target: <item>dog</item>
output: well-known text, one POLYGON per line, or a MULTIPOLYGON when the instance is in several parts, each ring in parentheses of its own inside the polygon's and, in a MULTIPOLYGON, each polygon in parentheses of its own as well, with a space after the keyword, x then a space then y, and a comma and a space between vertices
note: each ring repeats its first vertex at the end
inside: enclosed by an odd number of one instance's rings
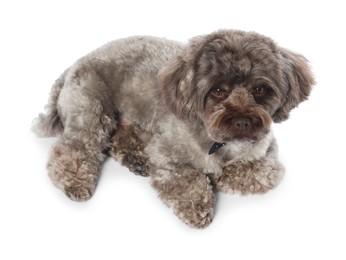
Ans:
POLYGON ((137 36, 110 42, 80 59, 63 73, 53 86, 45 114, 40 114, 34 123, 33 130, 41 137, 60 136, 52 149, 47 166, 50 177, 55 185, 71 199, 77 201, 87 200, 93 195, 99 178, 100 167, 107 157, 111 156, 135 173, 144 176, 150 176, 151 184, 165 204, 172 208, 174 213, 185 223, 196 228, 206 227, 212 220, 215 201, 214 193, 218 191, 233 194, 246 194, 263 193, 277 186, 284 175, 284 168, 277 158, 278 152, 277 144, 271 129, 272 122, 281 122, 287 119, 291 110, 307 99, 314 84, 314 80, 308 61, 302 56, 279 46, 271 39, 258 33, 235 30, 220 30, 210 34, 194 37, 186 44, 160 38, 145 36, 137 36))

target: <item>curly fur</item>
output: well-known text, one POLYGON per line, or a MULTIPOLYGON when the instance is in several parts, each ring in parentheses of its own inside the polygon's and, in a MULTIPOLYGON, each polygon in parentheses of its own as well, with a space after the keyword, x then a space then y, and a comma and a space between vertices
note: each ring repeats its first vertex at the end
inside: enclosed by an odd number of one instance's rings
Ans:
POLYGON ((255 33, 230 30, 221 30, 208 35, 195 37, 186 45, 169 40, 152 37, 132 37, 111 42, 80 59, 63 73, 53 86, 45 114, 40 114, 32 129, 40 136, 61 136, 53 148, 48 163, 48 172, 54 184, 73 200, 88 200, 94 192, 99 178, 99 171, 103 161, 110 155, 134 173, 143 176, 150 176, 152 185, 162 199, 182 221, 193 227, 202 228, 212 222, 215 191, 238 194, 263 193, 277 186, 285 171, 277 158, 277 145, 271 130, 271 123, 286 120, 291 110, 308 97, 314 82, 309 66, 304 57, 277 46, 270 38, 255 33), (223 143, 222 147, 213 154, 208 156, 208 151, 215 142, 223 143))

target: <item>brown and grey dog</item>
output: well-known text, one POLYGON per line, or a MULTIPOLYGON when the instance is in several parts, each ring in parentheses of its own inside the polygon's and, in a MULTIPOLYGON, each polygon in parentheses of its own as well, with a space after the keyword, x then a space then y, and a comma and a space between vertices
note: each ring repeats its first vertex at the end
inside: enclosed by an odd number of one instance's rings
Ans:
POLYGON ((307 98, 314 82, 308 63, 304 57, 277 46, 271 39, 256 33, 231 30, 222 30, 208 35, 195 37, 186 45, 165 39, 150 37, 134 37, 111 42, 82 58, 64 72, 53 86, 46 113, 39 116, 33 128, 39 136, 61 136, 53 148, 48 163, 49 175, 57 187, 73 200, 81 201, 89 199, 95 191, 102 162, 110 155, 134 172, 143 176, 150 175, 152 185, 162 199, 182 221, 194 227, 205 227, 212 221, 215 191, 244 194, 263 193, 277 186, 285 171, 277 158, 277 145, 271 130, 271 123, 286 120, 291 109, 307 98))

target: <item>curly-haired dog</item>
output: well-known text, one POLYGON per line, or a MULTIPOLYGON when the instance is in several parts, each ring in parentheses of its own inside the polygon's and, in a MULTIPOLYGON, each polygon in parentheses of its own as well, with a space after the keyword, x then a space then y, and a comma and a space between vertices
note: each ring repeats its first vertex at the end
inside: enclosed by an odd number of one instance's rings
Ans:
POLYGON ((283 175, 284 169, 277 159, 277 146, 271 130, 271 123, 286 120, 291 109, 307 98, 314 82, 309 66, 304 57, 277 46, 271 39, 256 33, 231 30, 223 30, 204 36, 195 37, 186 45, 169 40, 151 37, 134 37, 111 42, 82 58, 64 72, 53 86, 46 114, 40 114, 33 129, 41 136, 62 136, 53 147, 48 164, 49 174, 55 185, 73 200, 80 201, 90 199, 98 182, 100 166, 109 154, 132 171, 143 176, 150 175, 152 185, 158 192, 160 197, 182 221, 194 227, 204 227, 212 221, 215 191, 244 194, 265 192, 277 186, 283 175))

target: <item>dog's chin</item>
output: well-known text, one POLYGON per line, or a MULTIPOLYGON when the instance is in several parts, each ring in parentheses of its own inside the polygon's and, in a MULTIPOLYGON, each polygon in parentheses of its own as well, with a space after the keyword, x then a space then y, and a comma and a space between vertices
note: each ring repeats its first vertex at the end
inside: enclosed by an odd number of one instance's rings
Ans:
POLYGON ((213 130, 209 130, 209 133, 211 138, 214 142, 221 143, 235 143, 233 142, 240 143, 245 143, 254 144, 261 141, 262 140, 266 137, 269 132, 269 129, 263 129, 259 131, 252 133, 242 133, 226 132, 219 129, 211 129, 213 130))
POLYGON ((261 141, 267 135, 270 130, 272 120, 267 111, 260 107, 252 107, 249 111, 245 109, 235 108, 231 106, 225 107, 209 114, 206 118, 205 125, 210 136, 215 142, 222 143, 240 142, 247 143, 255 143, 261 141))

